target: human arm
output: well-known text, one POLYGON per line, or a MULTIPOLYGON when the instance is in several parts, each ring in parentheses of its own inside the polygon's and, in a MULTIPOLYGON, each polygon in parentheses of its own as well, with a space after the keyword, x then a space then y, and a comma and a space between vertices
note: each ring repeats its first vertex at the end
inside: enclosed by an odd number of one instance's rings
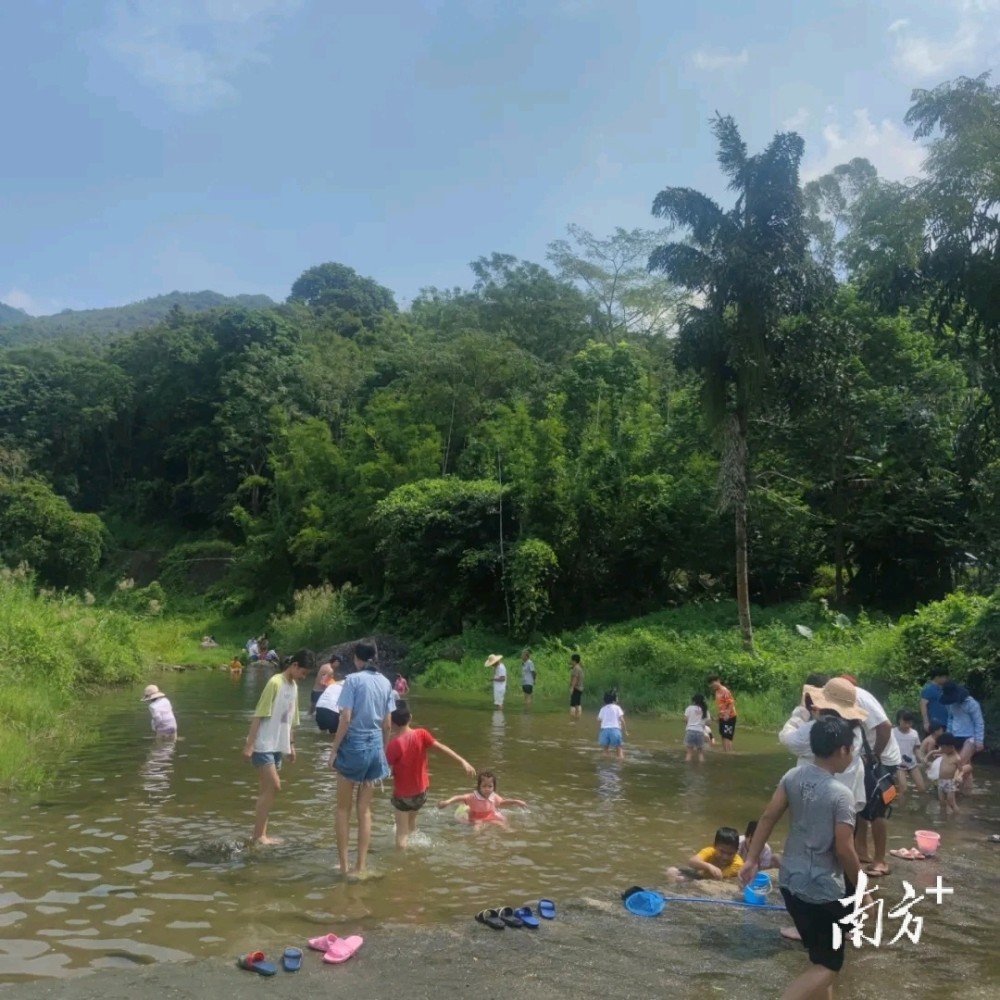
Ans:
POLYGON ((920 702, 920 708, 924 731, 928 731, 930 727, 929 712, 929 701, 926 697, 921 697, 920 702))
POLYGON ((498 809, 507 806, 515 806, 528 808, 528 804, 523 800, 512 798, 504 798, 496 795, 495 802, 498 809))
POLYGON ((339 749, 346 735, 352 720, 352 709, 340 707, 339 719, 331 748, 329 767, 333 770, 339 749))
POLYGON ((800 715, 795 714, 804 710, 800 707, 796 709, 779 734, 779 742, 797 757, 812 755, 810 743, 810 735, 813 719, 802 720, 800 715))
POLYGON ((982 750, 984 746, 985 731, 984 724, 984 719, 981 707, 979 703, 976 699, 970 697, 967 701, 966 707, 972 721, 974 734, 973 739, 977 750, 982 750))
POLYGON ((457 803, 462 803, 466 802, 467 794, 460 794, 449 798, 438 803, 438 808, 441 809, 457 803))
POLYGON ((443 754, 450 757, 458 763, 465 770, 466 774, 473 778, 476 774, 476 770, 471 764, 449 747, 439 742, 432 743, 432 748, 437 750, 443 754))
MULTIPOLYGON (((837 822, 835 826, 835 839, 834 850, 846 878, 850 884, 857 886, 861 867, 856 850, 854 836, 855 832, 853 823, 837 822)), ((867 892, 864 897, 866 904, 870 904, 872 900, 867 892)))
POLYGON ((876 758, 880 758, 888 743, 891 737, 892 729, 892 724, 887 720, 878 724, 875 728, 875 739, 873 749, 873 753, 876 758))
POLYGON ((713 879, 720 880, 724 877, 721 869, 707 860, 706 855, 710 855, 714 853, 713 848, 707 847, 698 852, 690 858, 688 863, 690 867, 697 871, 707 875, 713 879))
POLYGON ((623 736, 627 737, 628 735, 627 729, 625 723, 625 714, 623 710, 619 718, 621 729, 623 736))
POLYGON ((252 758, 253 749, 261 723, 262 717, 255 717, 251 723, 248 735, 242 753, 243 758, 248 761, 252 758))
POLYGON ((758 872, 760 856, 772 833, 776 824, 788 808, 788 799, 782 782, 777 788, 761 816, 749 846, 746 858, 738 876, 742 885, 747 885, 758 872))

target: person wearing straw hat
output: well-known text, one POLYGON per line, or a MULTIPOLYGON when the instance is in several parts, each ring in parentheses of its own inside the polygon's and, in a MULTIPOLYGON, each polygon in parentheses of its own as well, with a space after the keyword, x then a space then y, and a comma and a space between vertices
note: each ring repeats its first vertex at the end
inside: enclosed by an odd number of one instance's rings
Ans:
POLYGON ((147 703, 150 712, 152 729, 158 739, 166 740, 175 738, 177 734, 177 724, 170 701, 156 685, 150 684, 145 689, 141 700, 147 703))
POLYGON ((502 655, 492 654, 485 660, 485 667, 493 671, 492 677, 494 708, 502 711, 506 693, 507 679, 507 674, 502 655))

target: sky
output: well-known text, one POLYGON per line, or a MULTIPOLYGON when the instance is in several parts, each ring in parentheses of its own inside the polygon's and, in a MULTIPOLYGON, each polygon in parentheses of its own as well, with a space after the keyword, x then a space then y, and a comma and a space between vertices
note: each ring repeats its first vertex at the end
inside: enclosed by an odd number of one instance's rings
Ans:
POLYGON ((708 122, 715 112, 734 115, 753 152, 781 129, 797 129, 807 141, 803 175, 809 179, 855 156, 868 156, 883 175, 899 180, 919 173, 923 154, 903 123, 912 90, 1000 66, 1000 0, 712 0, 675 4, 657 0, 125 0, 21 0, 0 4, 0 269, 0 300, 34 314, 121 304, 174 290, 267 294, 282 301, 300 272, 323 261, 344 262, 392 289, 403 306, 424 287, 470 286, 469 262, 496 251, 544 263, 547 246, 573 222, 603 237, 619 227, 659 228, 649 209, 658 190, 675 185, 696 187, 725 202, 708 122))

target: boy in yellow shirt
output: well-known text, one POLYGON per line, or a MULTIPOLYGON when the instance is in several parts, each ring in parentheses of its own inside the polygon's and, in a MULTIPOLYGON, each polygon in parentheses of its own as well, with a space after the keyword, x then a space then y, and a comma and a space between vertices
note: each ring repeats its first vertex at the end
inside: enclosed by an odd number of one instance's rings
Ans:
POLYGON ((697 852, 689 861, 689 865, 701 876, 718 880, 736 877, 743 864, 743 858, 738 855, 739 841, 739 833, 735 828, 724 827, 717 829, 713 845, 697 852))

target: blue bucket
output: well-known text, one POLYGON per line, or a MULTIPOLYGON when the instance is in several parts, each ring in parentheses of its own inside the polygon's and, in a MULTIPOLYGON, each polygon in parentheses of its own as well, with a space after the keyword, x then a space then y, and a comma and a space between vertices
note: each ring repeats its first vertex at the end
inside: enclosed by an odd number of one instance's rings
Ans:
POLYGON ((767 905, 767 897, 772 888, 771 878, 765 873, 758 873, 751 883, 744 890, 744 899, 747 904, 757 906, 767 905))

